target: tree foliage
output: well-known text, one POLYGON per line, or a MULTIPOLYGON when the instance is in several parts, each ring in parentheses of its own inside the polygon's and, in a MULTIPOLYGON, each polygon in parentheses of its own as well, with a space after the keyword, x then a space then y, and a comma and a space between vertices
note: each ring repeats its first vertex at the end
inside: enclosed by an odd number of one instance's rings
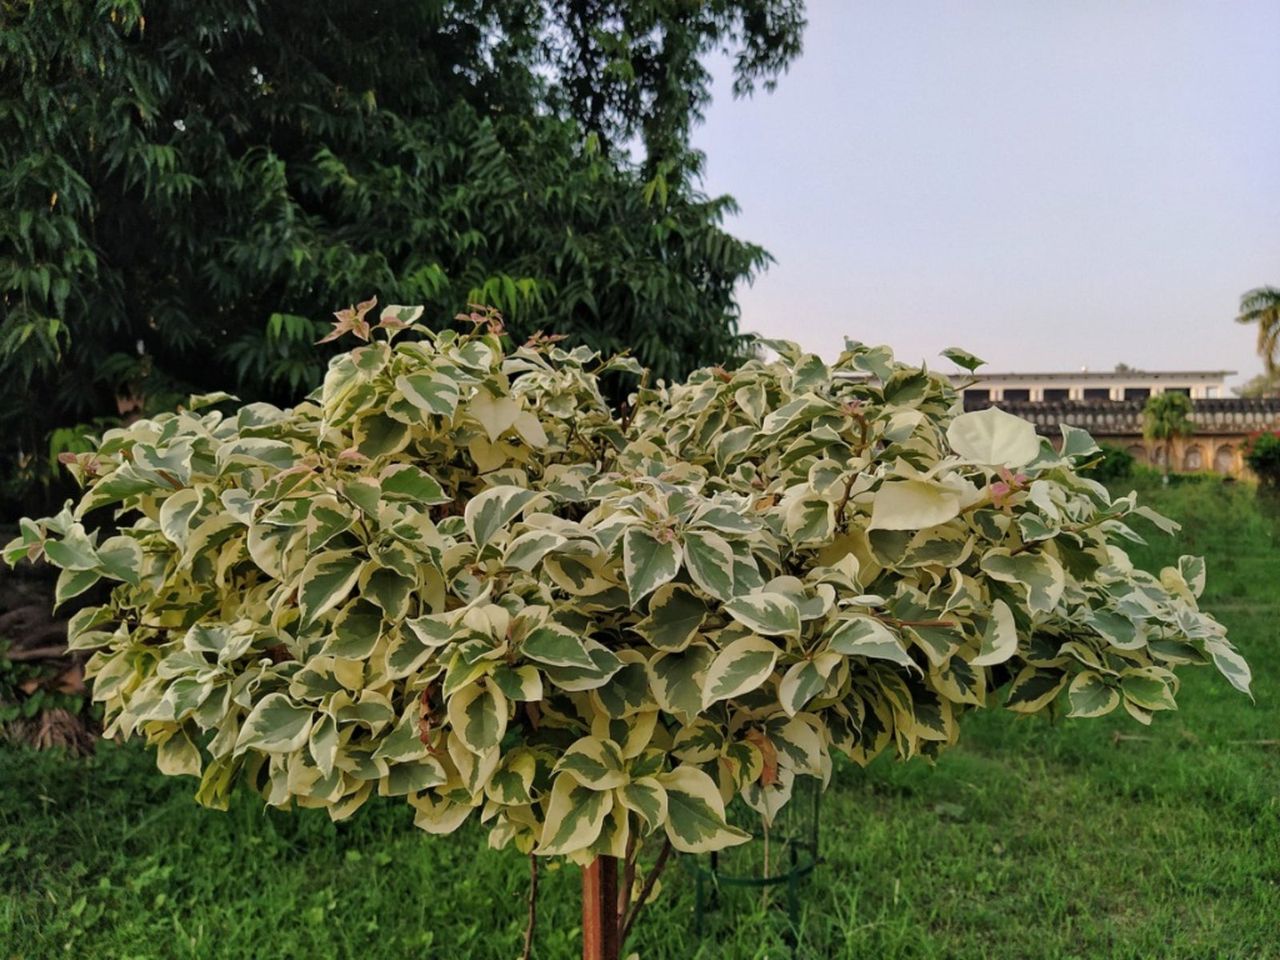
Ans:
POLYGON ((87 668, 113 734, 146 736, 164 772, 199 777, 198 800, 222 807, 235 783, 250 785, 272 805, 319 807, 341 820, 376 794, 410 803, 423 830, 449 833, 470 819, 487 824, 492 845, 583 862, 600 854, 632 859, 646 842, 700 854, 749 839, 725 820, 725 803, 739 796, 768 823, 787 803, 798 776, 828 781, 833 751, 865 764, 884 751, 932 758, 957 741, 961 716, 982 707, 1096 718, 1121 708, 1142 724, 1175 705, 1179 666, 1211 663, 1245 693, 1250 672, 1218 622, 1198 609, 1205 563, 1190 556, 1155 575, 1134 568, 1122 548, 1138 519, 1176 529, 1157 514, 1076 473, 1099 452, 1085 432, 1065 426, 1058 452, 1025 421, 994 408, 965 414, 949 379, 895 363, 887 348, 850 344, 832 366, 788 343, 771 343, 779 359, 696 371, 685 384, 641 388, 622 416, 604 400, 599 378, 634 363, 542 341, 513 350, 483 321, 473 335, 433 334, 415 323, 421 308, 364 306, 341 317, 337 328, 372 342, 333 360, 321 388, 291 410, 258 403, 223 412, 225 395, 195 397, 182 409, 112 430, 70 465, 85 487, 81 499, 52 518, 24 522, 5 558, 44 557, 60 568, 60 602, 107 580, 111 598, 72 617, 71 646, 93 652, 87 668), (117 512, 119 531, 102 537, 85 522, 105 507, 117 512))
MULTIPOLYGON (((702 196, 688 133, 710 93, 699 56, 720 48, 735 56, 738 92, 772 82, 800 48, 801 0, 722 0, 691 5, 642 0, 401 0, 375 5, 347 0, 298 3, 173 0, 19 0, 0 6, 0 365, 5 393, 0 415, 10 458, 26 463, 29 480, 46 477, 50 432, 101 418, 156 412, 193 390, 231 389, 248 399, 287 400, 318 381, 329 354, 314 348, 323 316, 374 289, 386 300, 422 303, 436 326, 472 302, 499 307, 517 336, 551 328, 608 353, 631 348, 658 377, 674 378, 703 363, 734 358, 740 351, 733 289, 766 264, 765 251, 722 230, 732 199, 702 196)), ((86 429, 75 428, 53 450, 67 450, 86 429)))
POLYGON ((1280 431, 1260 432, 1250 437, 1244 449, 1244 461, 1263 484, 1272 488, 1280 488, 1280 431))
POLYGON ((1263 398, 1280 396, 1280 370, 1259 373, 1238 387, 1232 389, 1237 396, 1247 398, 1263 398))
POLYGON ((1102 442, 1099 446, 1099 452, 1092 464, 1082 467, 1081 474, 1102 483, 1109 483, 1130 478, 1133 474, 1135 459, 1125 448, 1102 442))
POLYGON ((1143 411, 1143 434, 1148 439, 1164 441, 1163 469, 1167 477, 1172 457, 1171 452, 1173 438, 1190 436, 1195 427, 1191 419, 1193 407, 1190 398, 1184 393, 1170 391, 1150 396, 1145 403, 1143 411))
POLYGON ((1267 374, 1274 375, 1280 363, 1280 288, 1264 286, 1247 291, 1241 298, 1237 322, 1244 324, 1257 324, 1257 350, 1265 365, 1267 374))

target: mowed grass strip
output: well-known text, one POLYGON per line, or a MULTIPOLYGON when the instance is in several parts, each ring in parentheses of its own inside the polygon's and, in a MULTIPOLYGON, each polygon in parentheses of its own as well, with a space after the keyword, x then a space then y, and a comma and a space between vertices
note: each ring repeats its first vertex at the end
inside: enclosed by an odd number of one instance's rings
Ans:
MULTIPOLYGON (((1153 532, 1150 545, 1133 549, 1141 565, 1158 568, 1187 551, 1210 559, 1205 605, 1221 617, 1255 672, 1256 706, 1207 669, 1185 671, 1179 710, 1144 728, 1120 714, 1100 721, 1040 722, 994 710, 965 717, 961 744, 933 767, 879 760, 866 771, 841 763, 822 807, 823 865, 807 885, 795 956, 825 958, 1280 958, 1280 507, 1240 485, 1197 483, 1145 489, 1144 499, 1185 524, 1178 543, 1153 532)), ((321 811, 279 812, 242 793, 227 814, 204 810, 191 801, 192 781, 159 776, 146 750, 105 744, 92 762, 0 749, 0 958, 186 958, 515 958, 524 929, 528 863, 516 853, 489 851, 479 828, 443 839, 421 835, 404 804, 373 801, 350 822, 334 826, 321 811)), ((728 893, 694 937, 692 874, 676 866, 629 946, 644 958, 781 958, 793 955, 783 896, 766 906, 758 893, 728 893)), ((536 957, 569 959, 580 951, 577 870, 542 869, 536 957)))

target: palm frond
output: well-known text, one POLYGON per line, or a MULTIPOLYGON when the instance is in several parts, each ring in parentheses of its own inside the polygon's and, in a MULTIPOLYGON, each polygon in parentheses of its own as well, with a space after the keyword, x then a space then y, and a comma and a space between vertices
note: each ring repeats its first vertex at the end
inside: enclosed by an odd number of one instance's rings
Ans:
POLYGON ((1258 323, 1257 349, 1268 372, 1273 374, 1280 366, 1280 340, 1280 288, 1264 286, 1246 292, 1241 298, 1239 310, 1236 321, 1243 324, 1258 323))

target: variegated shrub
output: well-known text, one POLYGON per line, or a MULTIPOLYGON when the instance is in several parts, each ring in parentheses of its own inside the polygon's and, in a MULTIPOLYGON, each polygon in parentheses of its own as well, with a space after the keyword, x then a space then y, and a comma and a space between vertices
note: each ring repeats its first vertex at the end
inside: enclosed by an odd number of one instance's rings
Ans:
POLYGON ((962 414, 949 381, 894 362, 886 349, 852 344, 831 366, 787 343, 768 344, 779 359, 697 372, 685 385, 640 387, 622 416, 605 403, 597 378, 634 367, 542 339, 508 352, 494 325, 467 335, 422 330, 415 309, 390 307, 371 331, 363 308, 342 313, 339 328, 370 341, 333 361, 322 388, 290 411, 253 403, 225 415, 226 396, 195 397, 187 408, 106 432, 95 452, 74 458, 84 497, 55 517, 24 523, 6 558, 44 557, 62 569, 56 593, 65 602, 108 580, 110 598, 73 615, 71 646, 93 652, 88 669, 114 735, 144 735, 166 773, 199 776, 198 800, 221 807, 235 783, 249 784, 275 806, 324 807, 335 819, 349 816, 374 793, 406 799, 424 830, 449 833, 471 818, 488 825, 492 844, 584 861, 598 854, 626 856, 652 836, 688 853, 715 850, 747 839, 724 821, 725 803, 737 794, 768 819, 788 800, 795 776, 829 777, 833 750, 864 763, 882 751, 931 757, 957 740, 959 715, 980 706, 1096 717, 1121 707, 1142 723, 1174 704, 1176 666, 1211 662, 1246 693, 1250 674, 1217 622, 1196 608, 1205 568, 1193 557, 1155 575, 1133 568, 1122 547, 1138 517, 1170 529, 1170 523, 1075 472, 1097 450, 1086 434, 1066 427, 1058 453, 1024 421, 995 410, 962 414), (116 533, 97 535, 84 525, 114 510, 116 533))

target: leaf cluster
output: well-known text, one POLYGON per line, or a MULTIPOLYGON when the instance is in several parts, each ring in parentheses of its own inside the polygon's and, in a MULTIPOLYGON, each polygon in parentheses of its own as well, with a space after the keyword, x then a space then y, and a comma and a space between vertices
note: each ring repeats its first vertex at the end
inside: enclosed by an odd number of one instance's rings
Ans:
POLYGON ((766 344, 777 358, 697 371, 684 383, 641 386, 624 416, 609 408, 600 380, 637 364, 542 340, 511 350, 489 319, 468 335, 424 329, 419 308, 360 306, 338 322, 369 342, 332 360, 320 389, 289 410, 258 402, 229 410, 226 395, 195 397, 185 408, 111 430, 72 464, 85 492, 56 516, 24 523, 5 558, 43 557, 61 569, 57 597, 69 601, 102 579, 114 584, 109 601, 72 617, 71 646, 84 651, 110 735, 145 736, 166 773, 198 776, 200 802, 223 807, 234 784, 247 783, 274 806, 321 807, 340 820, 375 795, 405 798, 423 829, 445 834, 471 818, 489 824, 491 843, 554 857, 626 856, 652 835, 687 853, 716 850, 749 838, 725 822, 725 803, 739 796, 768 821, 789 801, 797 777, 829 778, 833 751, 865 764, 882 752, 931 758, 956 741, 964 712, 1001 705, 1020 714, 1052 712, 1063 699, 1072 716, 1095 717, 1121 707, 1141 723, 1175 706, 1178 666, 1211 663, 1247 693, 1250 672, 1217 622, 1197 608, 1205 564, 1188 556, 1156 575, 1133 568, 1123 548, 1136 517, 1173 529, 1161 516, 1077 473, 1098 451, 1086 434, 1066 426, 1057 452, 1024 421, 995 409, 964 414, 949 380, 895 362, 887 349, 852 343, 831 365, 789 343, 766 344), (113 509, 119 532, 102 539, 85 524, 98 510, 113 509))

